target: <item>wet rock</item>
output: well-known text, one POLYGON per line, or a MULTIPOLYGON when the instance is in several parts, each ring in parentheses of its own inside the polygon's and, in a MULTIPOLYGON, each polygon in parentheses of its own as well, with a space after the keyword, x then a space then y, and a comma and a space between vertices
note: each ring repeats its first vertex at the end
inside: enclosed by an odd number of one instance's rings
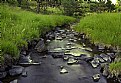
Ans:
POLYGON ((22 73, 22 77, 27 77, 27 71, 24 70, 22 73))
POLYGON ((27 55, 27 53, 24 49, 24 51, 21 51, 22 56, 23 55, 27 55))
POLYGON ((65 56, 64 55, 63 60, 68 61, 69 60, 69 56, 65 56))
POLYGON ((99 55, 95 55, 94 59, 95 58, 98 59, 100 63, 104 63, 106 61, 99 55))
POLYGON ((57 52, 53 52, 55 53, 51 53, 52 57, 55 58, 63 58, 64 54, 65 53, 57 52))
POLYGON ((111 62, 111 60, 110 56, 107 55, 103 53, 99 55, 101 56, 100 57, 104 58, 102 59, 105 60, 107 62, 111 62))
POLYGON ((96 82, 98 82, 100 78, 100 74, 96 74, 94 75, 93 76, 93 80, 96 82))
POLYGON ((10 82, 11 83, 18 83, 18 80, 16 79, 10 82))
POLYGON ((48 44, 51 40, 47 39, 48 40, 46 40, 48 44))
POLYGON ((64 38, 60 37, 57 37, 54 39, 58 40, 62 40, 64 38))
POLYGON ((93 68, 97 68, 100 64, 98 59, 97 58, 93 58, 95 59, 90 62, 93 68))
POLYGON ((32 61, 29 55, 28 56, 20 55, 19 63, 31 63, 32 61))
POLYGON ((6 77, 7 73, 5 72, 0 72, 0 79, 2 79, 6 77))
POLYGON ((107 63, 103 63, 102 65, 101 63, 101 70, 100 70, 103 76, 108 77, 109 75, 109 67, 107 63))
POLYGON ((93 60, 95 58, 91 57, 88 57, 84 59, 86 62, 89 62, 93 60))
POLYGON ((69 72, 67 70, 63 68, 62 70, 61 68, 60 74, 64 74, 69 72))
POLYGON ((65 50, 71 50, 73 49, 69 46, 66 46, 65 50))
POLYGON ((68 62, 66 63, 69 65, 71 65, 77 62, 77 60, 72 59, 74 58, 69 58, 68 62))
POLYGON ((116 56, 115 53, 107 53, 107 56, 108 54, 113 62, 116 56))
POLYGON ((98 44, 98 50, 103 51, 101 50, 105 50, 105 46, 104 46, 100 44, 98 44))
POLYGON ((12 76, 14 76, 22 74, 24 68, 20 66, 13 66, 12 69, 9 70, 9 74, 12 76))
POLYGON ((37 45, 36 44, 35 49, 39 52, 45 51, 45 46, 44 39, 41 38, 37 45))

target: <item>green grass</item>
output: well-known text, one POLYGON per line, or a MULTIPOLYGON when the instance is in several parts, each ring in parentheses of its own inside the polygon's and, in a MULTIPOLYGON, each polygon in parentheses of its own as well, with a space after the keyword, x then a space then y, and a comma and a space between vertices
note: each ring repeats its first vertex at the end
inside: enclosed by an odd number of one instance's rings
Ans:
POLYGON ((1 18, 1 28, 2 26, 1 30, 2 34, 1 43, 1 48, 2 52, 0 56, 2 56, 7 53, 8 54, 9 54, 14 57, 17 57, 19 54, 19 49, 23 46, 27 46, 27 41, 29 41, 33 39, 34 38, 39 38, 40 35, 50 30, 56 26, 57 26, 69 23, 75 21, 75 18, 70 17, 66 16, 58 15, 47 15, 37 14, 27 11, 21 10, 20 8, 16 7, 8 7, 8 6, 4 4, 0 4, 1 18))
MULTIPOLYGON (((77 31, 81 33, 82 32, 86 33, 92 40, 93 42, 97 43, 101 43, 107 45, 120 46, 121 48, 121 13, 103 13, 101 14, 95 14, 85 17, 81 19, 79 24, 75 27, 73 28, 77 31)), ((121 73, 121 62, 119 61, 120 62, 115 62, 111 63, 109 69, 111 72, 111 73, 115 74, 117 73, 121 73)))
POLYGON ((80 32, 84 32, 88 35, 89 35, 93 42, 94 40, 97 43, 103 43, 108 45, 121 46, 121 13, 103 13, 101 14, 95 14, 85 17, 81 19, 79 24, 74 28, 75 30, 80 32))
POLYGON ((121 74, 121 62, 114 62, 110 64, 109 68, 110 72, 116 76, 119 76, 117 75, 121 74))

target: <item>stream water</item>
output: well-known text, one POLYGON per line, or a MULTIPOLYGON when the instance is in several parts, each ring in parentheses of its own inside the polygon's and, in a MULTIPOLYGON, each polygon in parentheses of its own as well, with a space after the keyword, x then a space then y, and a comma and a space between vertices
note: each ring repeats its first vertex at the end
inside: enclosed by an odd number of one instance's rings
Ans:
MULTIPOLYGON (((81 42, 82 38, 79 36, 78 36, 79 34, 69 29, 62 29, 58 28, 54 31, 52 31, 47 34, 46 35, 46 42, 45 40, 47 51, 43 53, 39 53, 35 51, 31 51, 30 54, 30 56, 33 62, 42 63, 39 65, 33 65, 25 67, 24 66, 27 75, 26 77, 22 76, 21 75, 14 79, 17 79, 17 83, 96 83, 107 83, 107 81, 100 71, 101 67, 99 66, 96 67, 92 66, 90 62, 93 58, 94 53, 93 53, 91 48, 87 47, 81 42), (98 74, 100 76, 94 77, 98 74), (97 81, 94 80, 96 77, 97 81), (99 77, 99 80, 98 78, 99 77)), ((5 82, 7 83, 7 81, 3 81, 5 82)), ((13 83, 12 81, 11 83, 13 83)))

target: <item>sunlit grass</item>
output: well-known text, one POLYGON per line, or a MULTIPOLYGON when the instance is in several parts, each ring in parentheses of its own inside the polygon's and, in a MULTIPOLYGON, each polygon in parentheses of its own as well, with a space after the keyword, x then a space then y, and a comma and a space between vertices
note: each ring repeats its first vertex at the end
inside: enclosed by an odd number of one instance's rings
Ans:
POLYGON ((93 41, 101 43, 107 44, 111 45, 109 44, 116 46, 116 45, 121 46, 121 13, 105 13, 101 14, 97 14, 85 17, 82 19, 81 19, 79 24, 74 28, 75 30, 80 32, 84 32, 90 36, 93 41))
POLYGON ((6 53, 11 55, 14 56, 18 56, 19 52, 19 49, 23 46, 27 47, 27 41, 29 41, 33 39, 34 38, 39 38, 39 36, 47 31, 48 31, 55 27, 56 26, 57 26, 69 23, 73 21, 75 21, 75 19, 71 17, 64 16, 58 15, 45 15, 37 14, 30 12, 19 9, 21 8, 13 7, 9 7, 6 5, 0 4, 1 18, 1 33, 2 31, 1 46, 2 52, 1 56, 6 53))
MULTIPOLYGON (((91 38, 93 42, 107 44, 105 45, 121 46, 121 13, 103 13, 101 14, 96 14, 85 17, 81 19, 79 24, 75 27, 74 28, 75 30, 79 32, 83 32, 87 34, 91 38)), ((119 73, 121 73, 121 62, 119 61, 120 62, 115 62, 111 63, 109 68, 110 72, 117 75, 119 73)))

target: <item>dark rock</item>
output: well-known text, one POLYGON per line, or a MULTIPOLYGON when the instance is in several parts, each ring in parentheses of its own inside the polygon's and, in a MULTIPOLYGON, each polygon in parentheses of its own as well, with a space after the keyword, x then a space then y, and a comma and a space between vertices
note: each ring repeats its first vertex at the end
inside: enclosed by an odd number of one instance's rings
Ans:
POLYGON ((13 60, 11 56, 12 55, 4 54, 4 65, 7 66, 7 70, 12 67, 13 63, 13 60))
POLYGON ((0 72, 0 79, 2 79, 6 77, 7 73, 5 72, 0 72))
POLYGON ((98 82, 100 78, 100 74, 96 74, 94 75, 93 76, 93 80, 96 82, 98 82))
POLYGON ((0 83, 3 83, 1 80, 0 83))
POLYGON ((24 68, 20 66, 13 66, 12 69, 9 70, 9 74, 12 76, 14 76, 22 74, 24 68))
POLYGON ((86 62, 89 62, 93 60, 95 58, 91 57, 88 57, 84 59, 86 62))
POLYGON ((26 50, 23 51, 22 50, 20 54, 24 55, 28 55, 27 54, 26 50))
POLYGON ((63 58, 64 54, 65 53, 59 52, 58 52, 51 53, 52 57, 55 58, 63 58))
POLYGON ((39 52, 45 51, 45 46, 44 39, 41 38, 37 45, 36 44, 35 49, 39 52))
POLYGON ((33 61, 31 60, 29 54, 28 56, 20 55, 19 63, 31 63, 33 61))
POLYGON ((0 65, 0 72, 4 72, 5 71, 5 67, 2 65, 0 65))

